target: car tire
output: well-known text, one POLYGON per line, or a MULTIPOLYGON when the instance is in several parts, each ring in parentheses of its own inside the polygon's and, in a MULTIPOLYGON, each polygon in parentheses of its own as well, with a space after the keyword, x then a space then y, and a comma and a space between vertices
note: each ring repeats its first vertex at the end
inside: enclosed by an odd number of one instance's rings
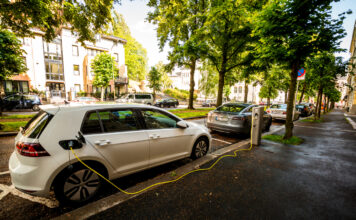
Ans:
POLYGON ((34 105, 32 108, 33 111, 39 111, 40 110, 39 105, 34 105))
POLYGON ((209 144, 207 138, 203 137, 200 137, 195 143, 192 149, 191 158, 194 160, 202 157, 206 155, 209 149, 209 144))
POLYGON ((268 123, 265 129, 266 132, 270 131, 271 123, 272 123, 272 119, 271 118, 268 122, 268 123))
MULTIPOLYGON (((54 192, 59 202, 67 206, 75 206, 79 205, 84 204, 92 200, 98 193, 103 185, 103 181, 101 177, 87 168, 81 165, 75 165, 73 168, 65 170, 59 178, 57 178, 54 184, 54 192)), ((100 169, 94 168, 100 173, 102 172, 100 169)))

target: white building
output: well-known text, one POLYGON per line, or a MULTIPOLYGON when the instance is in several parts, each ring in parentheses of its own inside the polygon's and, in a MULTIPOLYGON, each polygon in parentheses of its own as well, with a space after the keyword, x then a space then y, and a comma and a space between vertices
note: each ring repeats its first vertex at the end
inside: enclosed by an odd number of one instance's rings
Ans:
POLYGON ((35 36, 32 38, 23 38, 23 48, 25 52, 23 56, 26 60, 28 72, 14 76, 11 79, 4 82, 3 86, 5 94, 18 93, 16 92, 28 93, 30 88, 45 92, 47 98, 52 101, 67 99, 71 99, 75 97, 76 92, 82 91, 90 93, 94 92, 98 89, 92 86, 92 82, 94 75, 91 70, 90 65, 91 61, 97 53, 106 52, 112 55, 118 64, 119 72, 119 77, 111 81, 109 87, 105 90, 110 93, 115 88, 116 94, 126 91, 128 82, 125 60, 124 44, 126 44, 126 40, 116 37, 103 35, 97 38, 95 44, 88 42, 83 45, 77 41, 77 36, 71 33, 70 29, 63 28, 59 36, 51 42, 46 42, 43 37, 44 33, 40 31, 34 31, 35 36))
MULTIPOLYGON (((190 70, 189 68, 177 67, 169 74, 168 75, 172 81, 172 88, 182 89, 183 90, 189 90, 190 88, 190 70)), ((201 74, 199 68, 202 65, 198 64, 197 63, 196 68, 194 74, 194 79, 195 83, 194 90, 199 90, 199 83, 202 77, 201 78, 201 74)))

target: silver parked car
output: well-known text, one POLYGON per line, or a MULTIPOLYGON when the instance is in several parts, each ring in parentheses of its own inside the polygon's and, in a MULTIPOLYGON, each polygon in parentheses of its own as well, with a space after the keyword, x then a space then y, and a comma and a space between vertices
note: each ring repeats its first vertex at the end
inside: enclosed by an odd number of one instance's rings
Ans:
POLYGON ((115 100, 115 102, 120 103, 132 103, 143 104, 152 105, 154 101, 153 95, 151 94, 128 94, 120 98, 115 100))
MULTIPOLYGON (((238 133, 250 134, 251 127, 251 123, 252 107, 258 107, 258 105, 245 104, 241 103, 227 103, 210 112, 209 112, 207 120, 207 126, 210 130, 215 131, 229 132, 238 133)), ((262 127, 264 131, 268 131, 271 125, 272 121, 272 117, 265 112, 263 118, 263 127, 262 127)))
MULTIPOLYGON (((271 114, 271 115, 273 119, 286 120, 287 110, 287 104, 272 104, 268 110, 267 108, 267 113, 271 114)), ((300 116, 300 112, 296 109, 295 108, 293 120, 298 120, 300 116)))

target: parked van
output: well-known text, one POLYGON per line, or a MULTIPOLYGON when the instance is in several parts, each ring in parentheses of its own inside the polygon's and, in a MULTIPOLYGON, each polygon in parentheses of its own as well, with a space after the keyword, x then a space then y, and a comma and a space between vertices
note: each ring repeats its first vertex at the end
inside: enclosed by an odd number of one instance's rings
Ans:
POLYGON ((115 102, 120 103, 134 103, 143 104, 152 105, 154 100, 152 94, 128 94, 120 98, 115 100, 115 102))

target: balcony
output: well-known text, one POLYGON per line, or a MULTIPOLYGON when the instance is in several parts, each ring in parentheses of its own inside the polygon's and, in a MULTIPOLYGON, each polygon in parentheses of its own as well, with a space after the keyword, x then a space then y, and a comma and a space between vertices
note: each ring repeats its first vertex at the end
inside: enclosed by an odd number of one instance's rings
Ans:
POLYGON ((128 84, 128 78, 126 77, 117 77, 115 80, 115 84, 128 84))

